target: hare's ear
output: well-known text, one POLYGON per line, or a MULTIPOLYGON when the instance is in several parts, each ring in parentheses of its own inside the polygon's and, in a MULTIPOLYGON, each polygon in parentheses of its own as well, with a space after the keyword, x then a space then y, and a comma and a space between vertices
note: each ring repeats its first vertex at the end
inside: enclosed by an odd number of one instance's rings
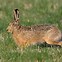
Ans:
POLYGON ((18 9, 14 9, 14 20, 17 24, 19 21, 19 10, 18 9))

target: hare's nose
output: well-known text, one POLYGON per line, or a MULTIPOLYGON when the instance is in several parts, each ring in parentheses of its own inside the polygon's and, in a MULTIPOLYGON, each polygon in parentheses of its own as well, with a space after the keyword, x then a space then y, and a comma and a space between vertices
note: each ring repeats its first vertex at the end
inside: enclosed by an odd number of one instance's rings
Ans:
POLYGON ((8 31, 8 29, 5 30, 8 31))

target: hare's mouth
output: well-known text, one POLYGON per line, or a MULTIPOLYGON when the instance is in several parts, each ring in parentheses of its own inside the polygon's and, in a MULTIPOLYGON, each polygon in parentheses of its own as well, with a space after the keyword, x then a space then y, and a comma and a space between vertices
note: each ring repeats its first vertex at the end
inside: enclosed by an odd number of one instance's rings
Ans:
POLYGON ((12 31, 8 30, 6 31, 9 33, 14 33, 12 31))

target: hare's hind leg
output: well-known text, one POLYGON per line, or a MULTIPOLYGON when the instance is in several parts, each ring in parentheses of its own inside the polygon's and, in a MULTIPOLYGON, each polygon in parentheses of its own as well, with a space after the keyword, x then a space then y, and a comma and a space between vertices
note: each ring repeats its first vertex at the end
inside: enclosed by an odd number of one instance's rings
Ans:
POLYGON ((62 41, 56 41, 46 38, 44 38, 44 39, 47 44, 58 45, 62 46, 62 41))
POLYGON ((50 40, 46 41, 46 43, 54 45, 58 45, 62 46, 62 41, 51 41, 53 40, 49 41, 50 40))
POLYGON ((60 45, 61 46, 62 45, 62 41, 60 41, 62 37, 61 32, 58 28, 55 27, 47 31, 44 37, 42 38, 44 39, 46 43, 54 45, 60 45))

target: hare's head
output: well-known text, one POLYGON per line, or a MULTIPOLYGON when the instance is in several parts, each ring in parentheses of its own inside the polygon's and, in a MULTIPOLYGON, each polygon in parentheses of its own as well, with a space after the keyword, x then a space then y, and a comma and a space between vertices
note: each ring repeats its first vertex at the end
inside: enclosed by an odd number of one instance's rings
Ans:
POLYGON ((11 33, 16 29, 17 29, 16 26, 17 28, 17 24, 14 23, 16 22, 12 22, 12 24, 11 22, 7 28, 7 31, 11 33))
POLYGON ((17 26, 18 26, 19 20, 19 11, 20 10, 16 9, 13 11, 14 15, 14 20, 11 22, 7 28, 7 31, 12 33, 17 26))

